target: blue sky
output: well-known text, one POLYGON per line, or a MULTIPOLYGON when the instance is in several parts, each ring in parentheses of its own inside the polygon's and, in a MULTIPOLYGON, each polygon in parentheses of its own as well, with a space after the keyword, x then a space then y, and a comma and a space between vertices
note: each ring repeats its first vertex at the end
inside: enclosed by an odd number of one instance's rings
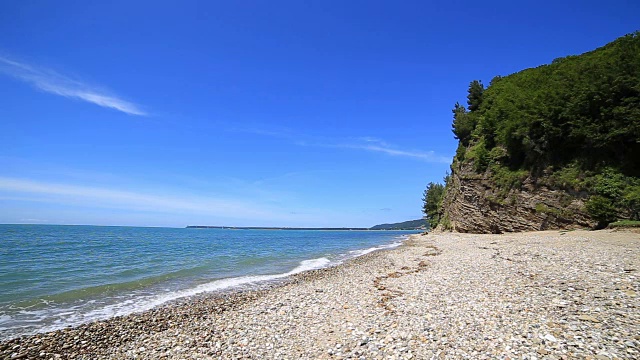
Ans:
POLYGON ((441 180, 457 147, 450 130, 451 110, 456 101, 464 103, 469 82, 477 78, 488 84, 491 78, 550 62, 555 58, 589 51, 639 28, 640 1, 534 1, 530 2, 452 1, 153 1, 5 1, 0 3, 0 223, 21 223, 180 226, 191 224, 251 226, 366 226, 421 217, 421 194, 428 182, 441 180))

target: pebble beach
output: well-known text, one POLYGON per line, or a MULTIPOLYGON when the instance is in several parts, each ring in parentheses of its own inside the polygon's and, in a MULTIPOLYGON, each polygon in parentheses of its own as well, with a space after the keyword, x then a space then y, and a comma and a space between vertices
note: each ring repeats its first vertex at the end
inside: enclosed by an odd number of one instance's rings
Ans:
POLYGON ((338 266, 301 273, 274 284, 251 291, 216 293, 185 299, 144 312, 42 334, 13 339, 0 344, 0 358, 7 359, 465 359, 639 359, 640 352, 640 233, 603 230, 599 231, 552 231, 495 235, 445 233, 412 236, 399 248, 370 253, 338 266))

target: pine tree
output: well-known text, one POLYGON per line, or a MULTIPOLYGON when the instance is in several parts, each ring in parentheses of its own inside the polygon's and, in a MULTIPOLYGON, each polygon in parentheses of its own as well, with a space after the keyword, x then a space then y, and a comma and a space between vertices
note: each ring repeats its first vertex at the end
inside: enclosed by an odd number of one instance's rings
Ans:
POLYGON ((473 80, 469 86, 467 100, 468 108, 470 112, 477 111, 480 107, 482 102, 482 98, 484 90, 484 86, 481 82, 477 80, 473 80))
POLYGON ((423 212, 429 222, 431 228, 435 228, 439 222, 439 214, 442 200, 444 193, 444 185, 437 183, 430 182, 425 190, 423 194, 423 212))
POLYGON ((452 109, 453 114, 452 131, 454 133, 454 137, 460 141, 463 146, 467 146, 471 138, 471 135, 476 125, 475 117, 471 114, 467 112, 466 108, 458 103, 455 103, 453 111, 452 109))

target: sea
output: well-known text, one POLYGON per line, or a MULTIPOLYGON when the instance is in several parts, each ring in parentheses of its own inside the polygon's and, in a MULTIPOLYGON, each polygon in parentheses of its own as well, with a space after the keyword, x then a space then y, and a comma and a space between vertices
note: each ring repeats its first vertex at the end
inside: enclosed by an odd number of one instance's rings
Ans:
POLYGON ((251 230, 52 225, 0 225, 0 341, 20 336, 49 331, 93 321, 147 310, 174 300, 205 293, 252 289, 285 279, 289 276, 303 271, 332 266, 376 250, 396 247, 409 235, 418 231, 251 230))

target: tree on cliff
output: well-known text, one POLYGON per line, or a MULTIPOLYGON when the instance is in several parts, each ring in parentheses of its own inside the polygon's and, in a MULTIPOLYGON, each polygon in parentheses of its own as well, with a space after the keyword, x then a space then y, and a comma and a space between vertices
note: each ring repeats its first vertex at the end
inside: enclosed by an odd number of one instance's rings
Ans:
POLYGON ((483 100, 484 86, 480 81, 474 80, 469 85, 467 98, 468 110, 463 106, 458 103, 454 104, 452 129, 455 139, 460 140, 460 144, 465 147, 469 145, 473 133, 478 123, 479 116, 477 112, 480 108, 483 100))
MULTIPOLYGON (((622 37, 602 47, 584 54, 557 59, 550 64, 529 69, 507 76, 494 78, 486 90, 480 81, 474 80, 468 85, 467 108, 456 103, 453 110, 452 132, 459 143, 455 161, 491 178, 493 184, 505 198, 493 199, 494 203, 504 203, 508 192, 519 189, 525 179, 537 181, 540 185, 566 190, 568 196, 581 196, 585 202, 585 210, 602 226, 618 218, 640 220, 640 123, 640 31, 622 37)), ((435 219, 437 215, 430 213, 425 200, 425 213, 435 219)))
POLYGON ((445 187, 442 184, 430 182, 425 190, 423 194, 423 212, 429 223, 432 230, 438 225, 439 221, 439 214, 445 187))
POLYGON ((466 108, 458 103, 455 103, 453 111, 452 109, 453 115, 452 131, 454 134, 454 138, 459 140, 464 146, 468 146, 472 133, 476 125, 475 119, 467 112, 466 108))
POLYGON ((475 111, 479 109, 482 103, 483 98, 484 86, 481 82, 477 80, 473 80, 469 86, 467 100, 468 107, 470 112, 475 111))

